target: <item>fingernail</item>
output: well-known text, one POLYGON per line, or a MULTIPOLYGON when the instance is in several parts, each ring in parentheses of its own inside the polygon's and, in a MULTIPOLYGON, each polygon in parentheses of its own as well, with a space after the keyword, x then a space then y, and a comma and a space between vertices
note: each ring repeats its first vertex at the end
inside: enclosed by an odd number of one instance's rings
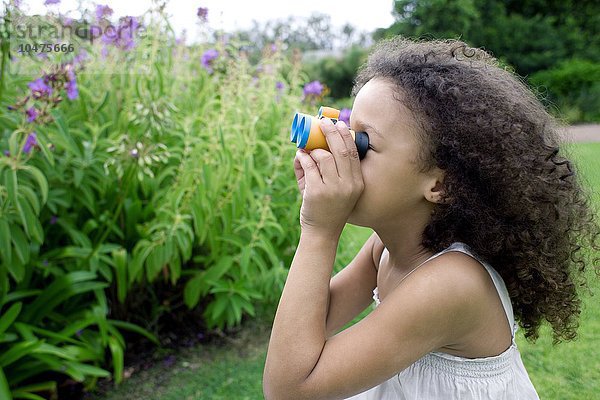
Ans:
POLYGON ((333 125, 332 121, 330 121, 332 120, 326 117, 324 117, 323 119, 322 117, 322 122, 328 125, 333 125))

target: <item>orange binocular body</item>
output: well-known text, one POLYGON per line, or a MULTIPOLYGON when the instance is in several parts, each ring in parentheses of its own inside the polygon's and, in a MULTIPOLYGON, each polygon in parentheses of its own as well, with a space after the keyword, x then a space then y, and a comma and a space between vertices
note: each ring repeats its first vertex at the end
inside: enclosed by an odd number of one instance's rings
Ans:
MULTIPOLYGON (((329 150, 328 144, 324 135, 319 126, 319 120, 325 117, 330 118, 334 124, 339 118, 340 111, 334 108, 321 106, 317 116, 310 115, 297 112, 294 117, 291 128, 291 142, 295 143, 298 148, 309 150, 319 148, 329 150)), ((349 130, 354 139, 359 155, 359 159, 363 159, 369 147, 369 139, 366 132, 357 132, 349 130)))

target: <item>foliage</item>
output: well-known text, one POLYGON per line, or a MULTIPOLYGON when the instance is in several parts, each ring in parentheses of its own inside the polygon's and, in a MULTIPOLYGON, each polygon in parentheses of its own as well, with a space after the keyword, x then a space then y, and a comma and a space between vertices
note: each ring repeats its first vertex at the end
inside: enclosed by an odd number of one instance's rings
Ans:
POLYGON ((381 29, 376 32, 375 39, 397 35, 418 36, 441 38, 459 38, 474 46, 482 47, 514 66, 519 75, 527 75, 537 71, 553 67, 557 62, 574 56, 598 62, 600 58, 600 6, 598 2, 590 1, 536 1, 462 0, 397 0, 394 4, 395 23, 387 29, 381 29))
POLYGON ((529 78, 530 83, 537 88, 545 96, 544 100, 548 103, 557 105, 568 121, 587 121, 591 122, 600 120, 600 64, 584 60, 573 59, 564 61, 551 69, 537 72, 529 78))
POLYGON ((65 375, 92 388, 98 378, 112 374, 116 384, 122 380, 126 340, 122 330, 138 333, 158 343, 158 316, 180 310, 177 304, 200 310, 207 328, 220 330, 232 327, 278 300, 300 231, 283 228, 296 226, 300 201, 291 166, 295 149, 289 142, 289 124, 294 112, 299 109, 304 78, 298 63, 290 63, 279 50, 266 53, 255 69, 240 50, 246 43, 220 38, 217 43, 187 47, 178 42, 160 10, 148 12, 145 36, 129 50, 112 46, 104 52, 96 45, 86 47, 90 57, 76 75, 78 93, 73 92, 75 60, 68 63, 67 100, 60 86, 47 89, 54 76, 47 70, 37 70, 35 75, 25 74, 21 66, 38 66, 36 58, 18 58, 5 72, 0 122, 0 206, 0 398, 39 398, 40 393, 56 393, 55 373, 65 375), (184 284, 185 289, 169 299, 161 298, 155 287, 184 284), (152 305, 148 309, 135 307, 143 302, 152 305), (209 59, 201 56, 207 51, 216 56, 209 59), (30 84, 37 79, 36 90, 30 84))
POLYGON ((332 98, 338 98, 349 97, 353 84, 354 78, 358 69, 364 62, 367 56, 367 49, 357 46, 352 46, 345 50, 341 59, 331 56, 325 57, 315 62, 305 64, 304 69, 309 76, 322 82, 326 82, 331 91, 330 94, 332 98))

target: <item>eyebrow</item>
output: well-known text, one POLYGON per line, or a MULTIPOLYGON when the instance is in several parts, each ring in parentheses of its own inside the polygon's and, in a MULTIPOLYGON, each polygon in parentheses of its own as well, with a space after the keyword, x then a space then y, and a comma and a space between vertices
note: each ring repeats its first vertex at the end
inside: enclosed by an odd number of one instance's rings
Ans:
POLYGON ((376 134, 382 139, 383 139, 383 135, 375 128, 371 125, 363 122, 357 122, 358 125, 371 130, 376 134))

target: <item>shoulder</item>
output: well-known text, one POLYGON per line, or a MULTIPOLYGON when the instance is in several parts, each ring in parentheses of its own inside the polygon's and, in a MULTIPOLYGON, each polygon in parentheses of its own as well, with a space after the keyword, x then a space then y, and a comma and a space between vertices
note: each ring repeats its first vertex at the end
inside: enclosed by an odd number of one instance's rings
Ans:
POLYGON ((404 310, 410 307, 428 315, 423 326, 429 324, 444 333, 444 337, 439 339, 444 345, 455 342, 458 338, 476 329, 487 311, 485 307, 487 297, 492 283, 484 266, 475 259, 468 255, 457 251, 449 251, 427 262, 396 287, 393 293, 387 296, 385 300, 404 310))
MULTIPOLYGON (((425 263, 421 268, 420 278, 426 278, 431 280, 430 284, 439 286, 459 291, 460 293, 469 294, 485 293, 487 287, 490 280, 489 274, 483 265, 476 259, 465 253, 458 251, 449 251, 425 263)), ((420 271, 415 271, 416 274, 420 271)))

